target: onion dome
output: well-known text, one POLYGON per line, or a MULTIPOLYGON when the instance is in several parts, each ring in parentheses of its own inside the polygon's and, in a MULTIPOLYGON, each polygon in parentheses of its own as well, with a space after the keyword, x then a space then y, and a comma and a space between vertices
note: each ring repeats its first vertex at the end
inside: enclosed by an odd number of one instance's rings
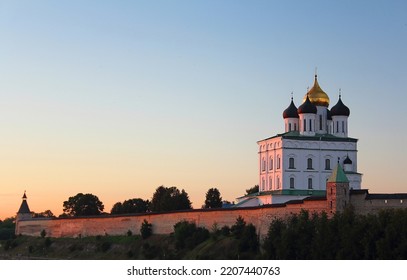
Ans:
POLYGON ((350 109, 345 105, 343 103, 341 99, 341 96, 339 96, 339 99, 336 105, 334 105, 331 109, 331 115, 334 116, 347 116, 347 118, 350 114, 350 109))
POLYGON ((317 75, 315 75, 314 85, 313 86, 307 93, 304 97, 303 102, 305 102, 307 96, 308 96, 310 100, 314 105, 319 106, 323 106, 328 107, 329 105, 330 100, 328 96, 321 88, 318 83, 317 79, 317 75))
POLYGON ((332 120, 332 115, 330 110, 328 108, 327 110, 327 120, 332 120))
POLYGON ((298 111, 297 107, 295 106, 293 102, 293 98, 291 98, 291 102, 288 108, 284 110, 283 115, 283 117, 284 119, 289 118, 299 118, 298 111))
POLYGON ((352 164, 352 162, 348 155, 347 156, 345 160, 344 160, 343 164, 352 164))
POLYGON ((298 114, 309 113, 315 114, 317 113, 317 109, 316 107, 310 100, 307 95, 305 102, 303 104, 298 107, 298 114))

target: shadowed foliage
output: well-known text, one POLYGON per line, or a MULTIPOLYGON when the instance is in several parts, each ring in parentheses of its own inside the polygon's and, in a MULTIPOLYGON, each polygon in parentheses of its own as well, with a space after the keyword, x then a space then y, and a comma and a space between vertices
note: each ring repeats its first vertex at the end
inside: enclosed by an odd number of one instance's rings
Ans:
POLYGON ((192 209, 188 194, 183 190, 180 191, 177 187, 167 187, 161 186, 156 189, 151 202, 151 210, 154 212, 170 211, 177 210, 183 210, 192 209))
POLYGON ((68 200, 63 202, 63 211, 66 216, 81 216, 100 215, 104 208, 104 204, 100 201, 98 197, 92 194, 87 194, 79 193, 74 196, 69 198, 68 200))

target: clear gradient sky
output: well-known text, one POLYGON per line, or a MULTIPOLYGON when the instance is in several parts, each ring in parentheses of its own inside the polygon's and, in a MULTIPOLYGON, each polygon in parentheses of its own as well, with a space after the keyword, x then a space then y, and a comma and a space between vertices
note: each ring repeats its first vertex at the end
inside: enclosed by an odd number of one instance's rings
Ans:
POLYGON ((373 192, 407 192, 406 176, 407 140, 407 1, 254 1, 219 0, 189 1, 2 1, 0 8, 0 219, 15 215, 25 189, 31 211, 40 212, 49 209, 57 215, 61 214, 63 201, 80 192, 97 194, 108 213, 114 203, 132 198, 150 199, 159 185, 182 187, 188 192, 195 208, 201 207, 208 188, 218 187, 224 199, 232 201, 258 182, 257 141, 284 131, 282 113, 289 103, 292 90, 297 107, 313 82, 314 68, 318 67, 319 83, 331 98, 331 106, 336 103, 340 87, 343 101, 351 110, 349 122, 350 137, 359 138, 358 169, 363 175, 362 186, 373 192))

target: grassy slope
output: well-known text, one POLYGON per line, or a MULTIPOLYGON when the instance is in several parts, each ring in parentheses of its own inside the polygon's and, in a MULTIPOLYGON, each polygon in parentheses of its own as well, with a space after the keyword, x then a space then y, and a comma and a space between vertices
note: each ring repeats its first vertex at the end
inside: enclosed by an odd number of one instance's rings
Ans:
POLYGON ((174 238, 169 235, 154 235, 143 241, 140 236, 106 236, 79 238, 47 238, 22 236, 10 241, 2 241, 0 251, 0 259, 88 259, 97 260, 108 259, 112 260, 131 259, 221 259, 256 258, 256 255, 247 255, 239 256, 237 252, 237 240, 231 237, 220 236, 216 238, 210 238, 197 246, 191 250, 176 250, 174 244, 174 238))

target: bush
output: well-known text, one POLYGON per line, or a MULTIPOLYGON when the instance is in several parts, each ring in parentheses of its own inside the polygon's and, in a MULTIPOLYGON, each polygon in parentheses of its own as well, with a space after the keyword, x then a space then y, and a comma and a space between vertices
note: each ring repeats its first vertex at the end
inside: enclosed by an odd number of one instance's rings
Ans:
POLYGON ((45 229, 43 229, 40 234, 41 238, 45 238, 46 234, 46 233, 45 229))
POLYGON ((185 249, 183 248, 193 249, 197 245, 209 238, 209 231, 202 227, 196 227, 195 223, 185 221, 181 221, 174 225, 174 231, 175 245, 177 249, 185 249))
POLYGON ((148 223, 148 221, 144 219, 144 220, 141 226, 140 231, 142 238, 145 239, 152 235, 152 224, 150 223, 148 223))
POLYGON ((108 251, 111 247, 112 243, 108 241, 103 242, 100 246, 100 250, 103 252, 104 252, 108 251))
POLYGON ((222 227, 221 230, 221 234, 225 236, 229 236, 231 231, 230 227, 226 225, 222 227))
POLYGON ((243 233, 244 230, 246 226, 246 222, 244 220, 241 216, 238 216, 237 220, 236 218, 236 222, 231 228, 231 233, 238 239, 240 238, 243 233))
POLYGON ((239 240, 238 248, 239 252, 256 252, 259 246, 258 235, 257 237, 255 225, 251 224, 248 224, 250 225, 245 226, 243 230, 242 234, 239 240))
POLYGON ((222 227, 221 230, 221 234, 225 236, 229 236, 230 232, 230 228, 226 225, 222 227))
POLYGON ((51 246, 52 242, 50 238, 48 237, 47 237, 44 242, 44 246, 47 248, 51 246))
POLYGON ((127 231, 127 236, 132 236, 132 231, 130 230, 127 231))
POLYGON ((0 231, 0 240, 6 240, 11 239, 15 237, 15 230, 11 228, 1 228, 0 231))

